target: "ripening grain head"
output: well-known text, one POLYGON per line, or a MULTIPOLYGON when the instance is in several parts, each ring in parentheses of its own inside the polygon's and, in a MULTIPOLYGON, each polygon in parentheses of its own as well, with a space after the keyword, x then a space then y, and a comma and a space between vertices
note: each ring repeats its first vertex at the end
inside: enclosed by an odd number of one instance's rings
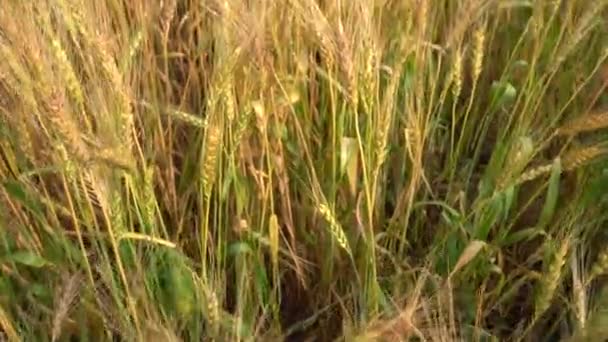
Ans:
POLYGON ((205 197, 209 197, 211 193, 212 187, 215 181, 218 166, 217 162, 221 147, 221 140, 222 138, 220 128, 215 125, 210 125, 207 130, 205 145, 204 150, 204 155, 202 169, 202 179, 205 197))

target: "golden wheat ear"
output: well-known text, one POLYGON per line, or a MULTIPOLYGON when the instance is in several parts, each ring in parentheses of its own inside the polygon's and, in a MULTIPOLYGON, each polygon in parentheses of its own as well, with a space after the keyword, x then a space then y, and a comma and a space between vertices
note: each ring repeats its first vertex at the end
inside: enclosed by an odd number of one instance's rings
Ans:
POLYGON ((70 157, 82 162, 88 161, 91 157, 90 150, 83 140, 82 137, 82 131, 73 118, 65 109, 65 99, 64 94, 60 91, 53 91, 47 104, 49 110, 48 115, 49 120, 53 128, 58 134, 62 144, 70 155, 70 157))
POLYGON ((472 76, 473 80, 477 81, 482 72, 485 49, 486 36, 484 28, 480 27, 475 31, 474 36, 473 58, 472 63, 472 76))
POLYGON ((207 198, 210 196, 213 184, 215 181, 217 170, 217 161, 221 146, 221 141, 222 137, 221 130, 217 125, 215 125, 208 128, 207 135, 207 139, 205 149, 205 154, 203 162, 203 171, 202 178, 204 190, 204 194, 207 198))
MULTIPOLYGON (((585 165, 608 152, 608 148, 600 145, 595 145, 574 149, 569 151, 561 158, 564 171, 572 171, 585 165)), ((518 185, 535 179, 543 175, 550 173, 552 169, 552 164, 546 164, 528 170, 518 177, 515 183, 518 185)))
POLYGON ((593 146, 588 146, 571 150, 564 155, 563 160, 564 170, 569 171, 576 169, 587 164, 598 157, 606 153, 608 150, 605 146, 595 145, 593 146))
POLYGON ((557 129, 557 135, 567 135, 571 136, 576 135, 583 132, 589 132, 608 127, 608 111, 601 112, 582 116, 572 120, 563 125, 557 129))
POLYGON ((77 300, 77 296, 80 289, 81 275, 77 273, 67 278, 61 288, 55 308, 55 313, 53 317, 52 336, 52 341, 56 341, 60 338, 63 326, 64 323, 69 314, 70 310, 77 300))
POLYGON ((346 235, 342 227, 338 221, 330 207, 324 203, 320 203, 318 207, 319 212, 329 225, 330 232, 333 237, 340 247, 344 249, 349 255, 352 255, 346 235))

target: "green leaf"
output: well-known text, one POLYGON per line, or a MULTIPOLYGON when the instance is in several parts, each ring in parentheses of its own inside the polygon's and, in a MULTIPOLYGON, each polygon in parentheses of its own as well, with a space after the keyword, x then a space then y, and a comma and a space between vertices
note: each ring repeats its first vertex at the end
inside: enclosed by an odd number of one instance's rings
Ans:
POLYGON ((196 302, 195 296, 194 283, 191 274, 186 266, 182 264, 178 264, 171 267, 171 282, 172 286, 171 291, 173 295, 174 306, 179 316, 184 318, 190 316, 195 307, 194 303, 196 302))
POLYGON ((527 162, 533 155, 534 153, 534 143, 532 139, 528 136, 520 136, 516 144, 517 152, 519 156, 518 158, 520 162, 523 161, 527 162))
POLYGON ((341 174, 346 173, 349 184, 349 187, 353 195, 356 191, 357 182, 358 174, 358 147, 357 140, 352 138, 347 137, 343 137, 341 141, 340 162, 340 170, 341 174))
POLYGON ((221 186, 220 194, 220 198, 223 202, 226 198, 228 198, 230 191, 233 179, 233 177, 234 173, 232 173, 234 166, 231 162, 229 167, 231 172, 231 173, 228 174, 226 178, 225 176, 221 186))
POLYGON ((483 210, 479 218, 476 231, 475 238, 484 241, 487 239, 489 233, 492 228, 496 223, 501 216, 503 212, 504 201, 504 197, 501 193, 493 198, 483 210))
POLYGON ((491 87, 491 108, 491 112, 503 106, 505 106, 513 102, 517 94, 517 90, 515 88, 510 82, 506 81, 499 82, 495 81, 491 87))
POLYGON ((258 294, 262 303, 268 303, 270 295, 270 285, 268 281, 268 276, 264 265, 256 262, 254 269, 254 273, 255 277, 254 277, 256 284, 256 289, 258 290, 258 294))
POLYGON ((19 251, 12 254, 7 257, 7 261, 10 261, 24 265, 36 268, 40 268, 46 266, 44 265, 51 264, 47 260, 29 251, 19 251))
POLYGON ((18 201, 35 214, 40 215, 42 214, 42 210, 41 205, 32 199, 24 189, 21 183, 11 180, 6 180, 3 185, 7 193, 14 199, 18 201))
POLYGON ((606 194, 608 194, 608 169, 604 169, 602 173, 590 180, 589 184, 586 187, 582 194, 580 202, 581 206, 587 206, 595 203, 596 204, 603 201, 607 198, 606 194))
POLYGON ((524 286, 532 281, 529 277, 523 276, 519 278, 510 282, 504 286, 505 290, 496 301, 494 305, 498 307, 504 303, 511 301, 517 296, 521 287, 524 286))
POLYGON ((29 286, 29 291, 35 296, 42 299, 48 299, 52 298, 52 294, 48 286, 38 283, 34 283, 29 286))
POLYGON ((559 157, 554 160, 548 186, 547 193, 544 205, 538 221, 538 227, 543 229, 547 225, 554 215, 557 204, 559 193, 559 188, 562 169, 561 166, 561 161, 559 157))
POLYGON ((249 253, 253 254, 253 250, 249 244, 245 242, 234 242, 229 246, 228 251, 228 255, 232 256, 236 256, 240 254, 245 254, 249 253))
POLYGON ((5 294, 3 295, 8 295, 12 293, 14 293, 14 287, 12 283, 8 277, 0 277, 0 293, 5 294))
POLYGON ((528 241, 538 236, 542 236, 546 235, 545 231, 537 227, 531 227, 533 228, 528 228, 520 230, 511 234, 508 234, 500 243, 500 247, 504 247, 518 243, 524 241, 528 241))
POLYGON ((444 205, 441 214, 441 216, 446 223, 450 226, 453 227, 457 227, 460 222, 461 224, 462 218, 461 214, 458 211, 447 205, 444 205))
POLYGON ((452 230, 446 237, 445 242, 445 246, 444 250, 441 254, 440 253, 441 257, 437 264, 437 271, 442 274, 449 275, 451 269, 457 262, 458 258, 462 252, 464 248, 463 243, 460 238, 458 233, 456 230, 452 230))
POLYGON ((3 183, 5 189, 9 194, 13 198, 22 202, 24 202, 27 198, 26 194, 22 187, 20 183, 10 180, 8 180, 3 183))
POLYGON ((504 192, 504 205, 503 220, 505 221, 507 220, 512 207, 516 199, 516 190, 515 186, 509 186, 504 192))

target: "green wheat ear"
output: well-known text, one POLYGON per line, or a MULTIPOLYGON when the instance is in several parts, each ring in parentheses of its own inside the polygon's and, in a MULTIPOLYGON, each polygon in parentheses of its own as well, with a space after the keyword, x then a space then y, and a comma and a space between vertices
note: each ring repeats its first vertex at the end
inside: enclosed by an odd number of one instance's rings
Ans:
POLYGON ((535 297, 535 318, 537 319, 549 308, 559 285, 566 259, 570 246, 570 239, 566 238, 557 246, 552 247, 557 247, 550 255, 549 260, 546 261, 545 269, 537 287, 537 293, 535 297))
POLYGON ((597 260, 591 265, 590 272, 588 280, 590 282, 599 276, 603 275, 608 273, 608 246, 605 246, 598 255, 597 260))

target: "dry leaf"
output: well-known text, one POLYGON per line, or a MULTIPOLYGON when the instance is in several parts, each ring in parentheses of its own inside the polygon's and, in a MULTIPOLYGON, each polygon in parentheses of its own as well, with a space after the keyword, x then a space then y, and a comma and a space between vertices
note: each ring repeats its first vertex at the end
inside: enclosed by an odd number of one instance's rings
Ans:
POLYGON ((467 246, 462 253, 457 262, 454 268, 448 277, 450 278, 457 272, 469 263, 481 250, 486 244, 486 243, 480 240, 472 240, 467 246))

